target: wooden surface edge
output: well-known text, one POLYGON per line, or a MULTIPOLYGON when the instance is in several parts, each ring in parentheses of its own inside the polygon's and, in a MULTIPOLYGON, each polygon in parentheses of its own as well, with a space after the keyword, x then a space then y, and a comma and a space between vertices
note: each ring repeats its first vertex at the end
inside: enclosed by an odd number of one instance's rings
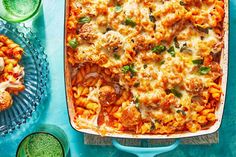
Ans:
MULTIPOLYGON (((186 138, 181 139, 181 144, 194 145, 202 145, 211 144, 215 144, 219 143, 219 133, 217 132, 211 134, 199 136, 194 137, 186 138)), ((123 138, 120 139, 116 138, 120 143, 124 145, 135 146, 139 146, 141 145, 141 141, 146 141, 147 145, 149 146, 153 146, 163 144, 168 144, 173 143, 174 139, 168 139, 154 140, 147 140, 131 139, 127 139, 123 138)), ((95 135, 85 134, 84 135, 84 144, 87 145, 99 145, 103 146, 107 145, 111 145, 111 139, 113 138, 107 137, 103 137, 95 135)))

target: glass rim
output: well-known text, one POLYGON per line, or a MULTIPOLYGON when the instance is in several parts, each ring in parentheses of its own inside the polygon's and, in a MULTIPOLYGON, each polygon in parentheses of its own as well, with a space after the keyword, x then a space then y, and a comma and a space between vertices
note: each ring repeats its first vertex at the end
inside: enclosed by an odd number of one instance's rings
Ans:
POLYGON ((0 18, 8 22, 16 23, 23 22, 31 18, 37 14, 41 5, 42 1, 43 0, 39 0, 39 2, 37 6, 37 7, 34 12, 31 12, 33 13, 28 16, 22 19, 16 20, 11 20, 7 18, 5 18, 2 16, 0 16, 0 18))
POLYGON ((59 143, 62 150, 63 157, 65 157, 65 150, 63 149, 65 149, 62 144, 60 140, 54 135, 48 132, 41 131, 37 131, 32 133, 31 133, 24 137, 21 141, 17 147, 16 156, 17 157, 18 157, 18 153, 20 148, 21 148, 21 146, 25 140, 29 137, 33 135, 40 134, 46 134, 51 136, 55 138, 59 143))

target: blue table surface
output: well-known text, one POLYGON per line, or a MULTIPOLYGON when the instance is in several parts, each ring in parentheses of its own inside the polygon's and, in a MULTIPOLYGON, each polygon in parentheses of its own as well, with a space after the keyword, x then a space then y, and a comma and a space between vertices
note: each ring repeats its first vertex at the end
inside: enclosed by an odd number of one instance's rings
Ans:
MULTIPOLYGON (((26 124, 22 125, 20 129, 16 131, 12 134, 5 137, 0 137, 0 157, 11 157, 15 156, 16 149, 20 141, 32 130, 40 124, 54 124, 61 127, 66 133, 69 139, 71 156, 74 157, 91 157, 96 156, 103 157, 115 157, 122 156, 133 157, 133 155, 116 150, 113 146, 88 146, 83 144, 83 134, 72 129, 69 122, 65 97, 64 79, 63 60, 64 13, 64 0, 44 0, 43 5, 38 16, 31 21, 26 22, 26 25, 30 26, 40 39, 45 47, 45 51, 48 57, 50 73, 49 92, 47 100, 39 106, 41 112, 37 111, 33 114, 33 118, 29 119, 26 124)), ((234 63, 236 60, 236 53, 234 52, 236 49, 236 17, 234 13, 236 10, 236 1, 230 0, 230 35, 229 68, 226 103, 225 106, 223 120, 219 133, 220 139, 219 144, 205 145, 181 145, 173 151, 160 155, 160 157, 167 157, 171 156, 180 157, 223 157, 236 157, 236 112, 235 108, 236 102, 236 82, 235 84, 236 76, 236 64, 234 63)))

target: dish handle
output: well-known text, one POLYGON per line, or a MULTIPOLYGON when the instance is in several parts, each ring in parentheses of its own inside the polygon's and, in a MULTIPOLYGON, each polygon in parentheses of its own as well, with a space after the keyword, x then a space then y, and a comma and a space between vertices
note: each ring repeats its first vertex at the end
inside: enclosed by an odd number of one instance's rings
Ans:
POLYGON ((112 144, 119 150, 130 153, 137 155, 139 157, 153 157, 160 154, 174 150, 180 143, 180 140, 178 139, 172 144, 168 146, 160 147, 140 147, 126 146, 122 145, 118 142, 117 141, 117 140, 113 138, 112 140, 112 144))

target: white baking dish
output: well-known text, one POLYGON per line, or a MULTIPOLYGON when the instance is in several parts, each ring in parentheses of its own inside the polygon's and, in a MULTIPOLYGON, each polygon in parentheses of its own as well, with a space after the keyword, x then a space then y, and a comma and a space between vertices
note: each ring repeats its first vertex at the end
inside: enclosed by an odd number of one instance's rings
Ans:
MULTIPOLYGON (((225 105, 226 89, 227 82, 228 64, 228 0, 226 0, 225 3, 225 8, 224 29, 224 47, 221 54, 221 59, 220 63, 223 70, 222 84, 222 93, 223 91, 218 109, 216 110, 216 114, 217 120, 214 125, 205 130, 198 131, 194 133, 190 133, 190 132, 174 134, 166 135, 138 135, 134 134, 116 133, 109 133, 105 134, 105 136, 121 138, 125 138, 146 139, 173 139, 180 138, 191 137, 209 134, 216 132, 220 127, 222 119, 224 106, 225 105)), ((71 68, 67 61, 67 49, 65 45, 64 54, 64 62, 65 78, 65 82, 67 101, 69 115, 70 121, 71 124, 74 129, 80 132, 96 135, 100 135, 97 132, 91 129, 80 129, 73 121, 75 113, 73 105, 71 86, 71 68)), ((65 23, 65 40, 67 35, 66 28, 66 23, 68 15, 68 1, 70 0, 66 0, 65 23)))

